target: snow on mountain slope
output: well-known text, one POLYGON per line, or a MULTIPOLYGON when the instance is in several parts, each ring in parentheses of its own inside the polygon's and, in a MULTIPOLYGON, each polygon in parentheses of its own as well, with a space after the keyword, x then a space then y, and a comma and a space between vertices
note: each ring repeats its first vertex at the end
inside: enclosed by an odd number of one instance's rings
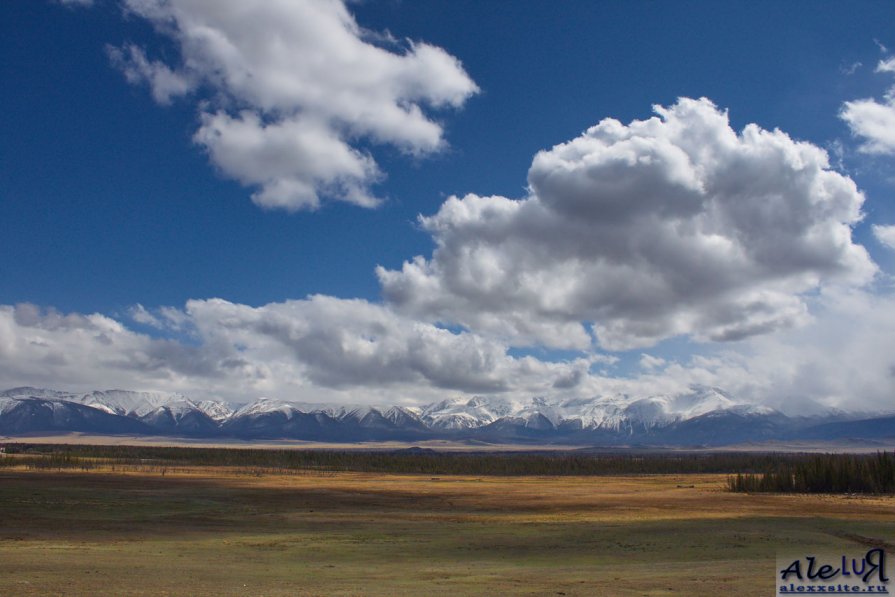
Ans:
POLYGON ((283 401, 266 398, 261 398, 253 402, 245 405, 231 415, 230 419, 258 416, 276 412, 280 412, 284 414, 287 419, 291 419, 296 412, 303 412, 295 404, 283 401))
POLYGON ((322 413, 327 415, 336 420, 358 422, 369 416, 381 415, 380 410, 376 407, 368 405, 342 405, 338 406, 312 405, 301 405, 300 408, 303 412, 312 413, 322 413))
POLYGON ((195 404, 190 401, 184 396, 180 394, 153 392, 137 392, 121 390, 109 390, 105 391, 96 391, 78 396, 67 400, 78 402, 85 405, 103 409, 116 414, 137 417, 142 417, 164 406, 170 406, 181 410, 187 408, 196 408, 195 404))
POLYGON ((308 414, 326 418, 339 423, 351 426, 389 428, 426 429, 425 425, 412 409, 394 406, 390 407, 383 407, 367 405, 343 405, 337 406, 311 403, 282 401, 263 398, 242 407, 230 415, 227 420, 234 421, 243 418, 258 417, 276 412, 282 412, 289 421, 297 414, 308 414))
POLYGON ((384 417, 398 427, 424 427, 425 425, 421 420, 418 412, 414 409, 403 407, 395 406, 387 409, 382 413, 384 417))
POLYGON ((197 409, 203 412, 213 420, 219 423, 226 420, 233 415, 234 411, 232 408, 225 403, 211 400, 206 400, 196 403, 197 409))
POLYGON ((95 391, 83 394, 38 388, 22 387, 0 392, 0 398, 11 399, 32 397, 75 402, 114 414, 142 418, 165 407, 177 418, 194 409, 204 413, 217 423, 236 418, 281 412, 290 420, 295 413, 321 413, 337 421, 361 424, 382 418, 396 425, 421 423, 433 429, 449 431, 479 428, 504 418, 531 420, 541 416, 555 426, 570 421, 579 422, 582 429, 607 429, 616 430, 633 425, 651 428, 729 408, 749 408, 749 405, 738 405, 719 388, 695 387, 685 394, 633 397, 621 394, 581 399, 552 399, 537 397, 527 400, 510 399, 503 397, 455 397, 418 408, 380 407, 365 405, 332 405, 294 402, 262 398, 234 410, 224 403, 210 400, 195 402, 180 394, 156 392, 139 392, 120 390, 95 391))
POLYGON ((500 398, 486 398, 477 396, 470 399, 462 398, 447 399, 427 406, 422 409, 420 416, 421 420, 434 429, 451 430, 477 428, 491 423, 501 418, 516 416, 525 405, 500 398))
POLYGON ((605 429, 616 430, 633 425, 651 428, 694 417, 717 410, 732 408, 738 405, 720 389, 705 387, 693 387, 689 393, 669 396, 631 397, 623 394, 582 399, 551 399, 536 397, 526 402, 497 398, 476 397, 471 399, 459 398, 444 400, 424 407, 421 411, 420 419, 431 427, 438 429, 471 429, 485 426, 503 418, 533 420, 540 415, 555 426, 570 421, 578 421, 583 429, 605 429))
POLYGON ((231 415, 235 418, 250 416, 257 416, 274 412, 282 412, 289 419, 297 413, 310 414, 323 414, 335 420, 345 420, 350 419, 359 420, 373 412, 379 412, 375 407, 369 406, 345 405, 328 405, 324 404, 286 401, 266 398, 261 398, 240 408, 231 415))
POLYGON ((13 408, 17 404, 17 400, 11 398, 0 396, 0 417, 7 411, 13 408))
POLYGON ((180 394, 157 392, 141 392, 122 390, 98 390, 86 393, 81 393, 29 387, 19 387, 0 392, 0 414, 12 408, 16 402, 23 399, 36 398, 57 403, 70 402, 90 407, 106 413, 140 419, 156 415, 163 410, 167 410, 174 419, 178 420, 196 411, 203 413, 218 423, 223 421, 232 415, 232 408, 221 402, 208 400, 197 403, 180 394))
POLYGON ((691 393, 678 395, 669 398, 668 402, 670 411, 679 413, 682 418, 692 418, 712 411, 729 409, 737 405, 726 392, 718 388, 698 386, 693 388, 691 393))
MULTIPOLYGON (((0 416, 10 422, 11 413, 58 411, 70 412, 65 405, 78 405, 80 415, 90 415, 83 409, 87 407, 104 415, 135 419, 157 433, 211 436, 217 434, 236 434, 247 437, 288 437, 346 441, 399 437, 419 438, 476 434, 480 431, 498 442, 503 437, 546 437, 550 434, 569 435, 583 439, 591 432, 602 438, 660 437, 657 433, 679 433, 673 441, 693 440, 694 429, 706 437, 727 437, 743 420, 766 435, 792 420, 769 408, 758 405, 738 403, 722 390, 714 387, 695 386, 678 394, 638 396, 615 394, 573 399, 544 397, 522 399, 499 396, 455 397, 420 407, 315 404, 262 398, 233 410, 229 405, 213 400, 198 402, 180 394, 115 390, 80 393, 25 387, 0 392, 0 416), (45 403, 38 411, 37 402, 45 403)), ((802 427, 822 421, 799 422, 802 427)))
POLYGON ((628 422, 648 429, 663 426, 678 421, 691 419, 715 411, 722 411, 739 406, 722 391, 716 388, 704 388, 700 387, 687 394, 669 396, 661 395, 633 401, 625 407, 624 413, 628 422))
POLYGON ((38 398, 50 400, 68 400, 72 397, 77 396, 75 393, 48 389, 38 388, 26 386, 8 389, 0 392, 0 397, 16 399, 25 398, 38 398))
POLYGON ((78 403, 112 414, 141 418, 163 407, 171 409, 172 413, 181 414, 194 410, 202 411, 215 420, 223 420, 232 414, 232 410, 222 402, 208 400, 197 403, 178 393, 149 392, 141 392, 122 390, 98 390, 86 393, 78 393, 27 387, 22 387, 0 392, 0 396, 11 398, 38 398, 57 401, 59 400, 78 403))

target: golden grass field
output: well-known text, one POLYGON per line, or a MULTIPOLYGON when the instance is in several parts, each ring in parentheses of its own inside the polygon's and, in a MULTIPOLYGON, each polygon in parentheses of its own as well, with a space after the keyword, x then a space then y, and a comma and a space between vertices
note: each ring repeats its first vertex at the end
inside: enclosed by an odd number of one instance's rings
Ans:
POLYGON ((253 474, 235 469, 171 468, 165 470, 115 470, 40 472, 14 468, 0 471, 0 595, 745 595, 773 595, 776 550, 866 549, 868 545, 895 545, 895 497, 872 497, 732 494, 724 491, 724 475, 621 477, 441 477, 348 473, 253 474))

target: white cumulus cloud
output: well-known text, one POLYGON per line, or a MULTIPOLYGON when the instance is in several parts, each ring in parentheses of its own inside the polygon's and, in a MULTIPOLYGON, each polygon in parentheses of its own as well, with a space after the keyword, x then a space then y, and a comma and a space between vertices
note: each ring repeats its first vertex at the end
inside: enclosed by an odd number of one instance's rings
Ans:
MULTIPOLYGON (((890 154, 895 153, 895 85, 887 91, 882 101, 874 98, 867 98, 844 102, 839 115, 849 126, 854 135, 864 139, 859 149, 865 153, 882 154, 890 154)), ((895 57, 880 61, 875 72, 890 73, 895 73, 895 57)))
POLYGON ((667 384, 672 378, 681 383, 700 382, 722 386, 739 399, 762 403, 792 414, 808 414, 832 407, 850 411, 892 412, 895 387, 895 357, 892 349, 895 336, 895 297, 891 294, 875 294, 861 290, 837 288, 823 293, 812 301, 814 320, 811 325, 774 334, 752 338, 736 348, 708 358, 697 357, 685 366, 671 366, 661 374, 667 384))
POLYGON ((443 126, 425 113, 423 109, 458 108, 478 89, 456 58, 431 44, 408 42, 400 53, 375 44, 371 35, 365 34, 341 0, 123 0, 128 12, 151 21, 159 33, 175 42, 181 53, 176 65, 149 58, 143 48, 133 45, 109 49, 111 58, 131 83, 147 83, 156 101, 163 104, 188 94, 200 95, 201 125, 193 140, 206 149, 212 162, 226 175, 257 189, 252 200, 264 207, 292 210, 316 208, 324 197, 369 207, 379 203, 368 188, 382 177, 373 157, 358 142, 392 145, 415 156, 435 152, 444 146, 443 126))
POLYGON ((131 330, 124 323, 100 314, 65 314, 31 305, 0 306, 0 388, 26 385, 75 390, 110 388, 180 392, 194 398, 218 398, 242 403, 262 396, 307 402, 419 405, 456 396, 499 395, 515 401, 537 397, 569 399, 624 395, 634 398, 687 393, 693 385, 722 387, 738 401, 769 405, 792 414, 809 414, 832 406, 850 411, 891 411, 895 379, 892 339, 895 335, 895 298, 891 295, 874 295, 866 291, 838 288, 810 298, 813 324, 747 340, 704 355, 670 361, 643 353, 640 373, 630 378, 613 375, 610 357, 595 355, 562 362, 548 362, 532 356, 512 357, 504 344, 467 332, 452 332, 402 316, 383 305, 324 296, 253 307, 217 299, 189 301, 183 308, 132 309, 132 317, 144 325, 178 332, 170 337, 154 337, 131 330))
POLYGON ((873 234, 880 243, 889 248, 895 250, 895 225, 873 225, 872 228, 873 234))
POLYGON ((139 304, 130 311, 131 320, 164 333, 158 338, 131 330, 123 323, 104 315, 64 314, 32 305, 0 306, 0 387, 27 385, 79 389, 102 387, 174 391, 201 398, 215 396, 239 402, 262 396, 317 402, 419 403, 461 394, 496 394, 541 395, 560 387, 565 392, 582 390, 589 365, 601 359, 581 358, 559 363, 545 362, 533 357, 511 357, 506 346, 471 333, 457 333, 398 315, 387 307, 364 301, 315 296, 305 299, 252 307, 217 299, 188 301, 184 308, 147 309, 139 304))
POLYGON ((432 235, 437 246, 431 258, 416 257, 398 270, 376 269, 386 299, 399 310, 420 319, 458 324, 515 345, 542 344, 552 347, 587 349, 591 344, 591 329, 601 347, 612 350, 649 346, 670 336, 689 335, 700 340, 734 340, 783 328, 807 319, 803 295, 829 283, 864 284, 877 272, 864 247, 853 242, 850 228, 861 220, 864 197, 851 179, 830 169, 826 152, 810 143, 796 141, 780 130, 769 131, 751 123, 738 133, 730 127, 727 115, 706 99, 681 99, 671 107, 654 107, 658 116, 626 125, 608 117, 577 138, 536 154, 528 174, 530 195, 520 200, 473 195, 449 198, 435 215, 420 218, 422 227, 432 235))

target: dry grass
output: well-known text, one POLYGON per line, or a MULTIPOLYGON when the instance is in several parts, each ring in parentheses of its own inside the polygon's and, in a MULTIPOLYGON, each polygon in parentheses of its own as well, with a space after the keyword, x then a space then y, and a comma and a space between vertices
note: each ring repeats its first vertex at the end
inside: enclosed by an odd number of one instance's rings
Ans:
POLYGON ((772 593, 775 554, 778 549, 844 549, 870 541, 892 542, 895 536, 895 498, 877 497, 730 494, 723 490, 724 476, 576 477, 442 477, 348 473, 253 475, 237 470, 181 468, 158 473, 107 471, 53 473, 12 470, 0 473, 0 594, 344 595, 495 594, 530 595, 755 595, 772 593))

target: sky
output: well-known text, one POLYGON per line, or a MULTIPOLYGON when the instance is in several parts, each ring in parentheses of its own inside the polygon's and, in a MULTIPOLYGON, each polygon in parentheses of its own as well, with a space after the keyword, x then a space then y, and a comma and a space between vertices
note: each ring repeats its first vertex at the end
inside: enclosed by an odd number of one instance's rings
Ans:
POLYGON ((268 0, 12 0, 0 4, 0 385, 82 390, 101 388, 168 391, 238 402, 264 397, 310 402, 414 405, 461 396, 578 398, 686 392, 695 385, 715 385, 741 400, 800 414, 831 408, 874 412, 895 410, 895 37, 895 5, 888 2, 543 2, 268 0))

